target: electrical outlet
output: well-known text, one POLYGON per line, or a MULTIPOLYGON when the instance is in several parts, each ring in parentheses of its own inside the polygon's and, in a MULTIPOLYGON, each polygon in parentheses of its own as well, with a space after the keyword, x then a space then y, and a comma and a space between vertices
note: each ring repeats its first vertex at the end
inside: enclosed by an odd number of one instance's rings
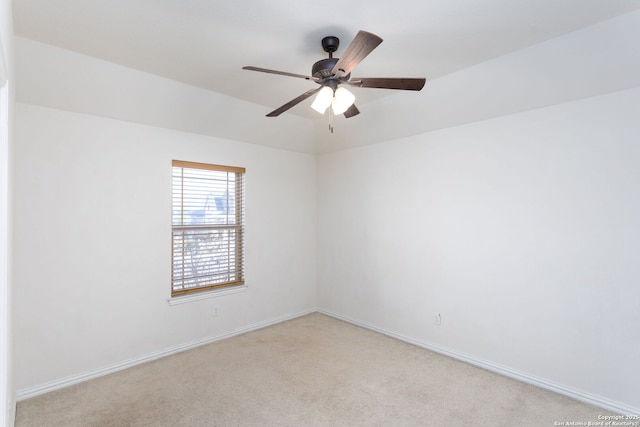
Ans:
POLYGON ((212 314, 214 317, 219 315, 219 307, 216 305, 217 306, 213 306, 212 314))
POLYGON ((440 326, 441 324, 441 317, 440 313, 435 313, 433 317, 433 324, 440 326))

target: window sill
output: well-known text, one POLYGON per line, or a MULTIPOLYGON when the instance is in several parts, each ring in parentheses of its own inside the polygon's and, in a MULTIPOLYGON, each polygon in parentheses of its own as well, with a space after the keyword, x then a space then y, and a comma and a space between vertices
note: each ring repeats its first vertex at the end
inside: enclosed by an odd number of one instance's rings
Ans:
POLYGON ((239 286, 236 286, 232 288, 217 290, 205 291, 189 295, 174 297, 168 299, 168 304, 172 306, 196 301, 206 299, 214 298, 226 295, 238 293, 243 292, 247 289, 247 284, 239 286))

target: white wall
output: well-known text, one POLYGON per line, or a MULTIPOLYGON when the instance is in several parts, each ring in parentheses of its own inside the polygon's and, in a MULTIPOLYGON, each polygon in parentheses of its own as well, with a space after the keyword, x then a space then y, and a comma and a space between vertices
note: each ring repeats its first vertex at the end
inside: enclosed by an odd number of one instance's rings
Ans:
POLYGON ((315 158, 309 155, 19 103, 16 116, 14 257, 15 285, 14 300, 16 389, 23 396, 63 384, 65 380, 182 345, 230 333, 254 325, 300 314, 315 308, 315 214, 315 158), (170 294, 170 194, 172 158, 246 167, 246 291, 211 299, 171 306, 166 302, 170 294), (213 317, 213 305, 219 306, 219 316, 213 317))
POLYGON ((0 425, 13 425, 15 414, 15 395, 13 385, 12 341, 11 312, 11 272, 10 267, 11 225, 10 204, 11 196, 10 183, 11 179, 10 166, 11 148, 13 141, 13 112, 14 99, 13 92, 14 82, 13 59, 13 31, 11 7, 11 2, 7 0, 0 0, 0 425))
POLYGON ((640 144, 640 89, 634 89, 355 149, 320 156, 318 162, 319 308, 394 334, 511 371, 521 376, 538 379, 613 407, 640 413, 640 383, 637 376, 640 358, 640 262, 640 144), (442 326, 432 324, 433 313, 442 313, 442 326))

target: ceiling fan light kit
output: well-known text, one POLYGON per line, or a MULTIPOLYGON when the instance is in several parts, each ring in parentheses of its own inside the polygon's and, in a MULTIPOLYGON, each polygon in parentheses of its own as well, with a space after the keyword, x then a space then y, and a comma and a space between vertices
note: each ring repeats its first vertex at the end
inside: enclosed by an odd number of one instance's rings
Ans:
POLYGON ((321 114, 324 114, 327 109, 332 103, 334 95, 333 89, 328 86, 324 86, 318 93, 314 101, 310 107, 321 114))
POLYGON ((330 105, 334 115, 344 114, 347 119, 360 113, 355 104, 355 96, 341 84, 357 87, 420 91, 426 82, 426 78, 357 78, 351 79, 351 71, 372 51, 382 42, 381 38, 374 34, 364 31, 359 31, 354 39, 344 52, 341 58, 334 58, 333 53, 339 48, 339 39, 334 36, 328 36, 322 39, 321 43, 324 51, 328 53, 329 57, 313 63, 311 76, 285 72, 251 66, 246 66, 242 69, 311 80, 320 85, 320 87, 308 91, 266 115, 269 117, 275 117, 315 94, 317 95, 311 106, 317 113, 324 114, 330 105))
POLYGON ((329 86, 324 86, 320 90, 311 106, 314 110, 321 114, 325 113, 329 106, 331 106, 333 114, 338 115, 343 114, 355 102, 355 96, 344 87, 338 87, 335 91, 329 86))
POLYGON ((334 97, 332 101, 332 110, 335 115, 339 115, 344 113, 355 101, 355 96, 349 91, 343 87, 339 87, 335 92, 334 97))

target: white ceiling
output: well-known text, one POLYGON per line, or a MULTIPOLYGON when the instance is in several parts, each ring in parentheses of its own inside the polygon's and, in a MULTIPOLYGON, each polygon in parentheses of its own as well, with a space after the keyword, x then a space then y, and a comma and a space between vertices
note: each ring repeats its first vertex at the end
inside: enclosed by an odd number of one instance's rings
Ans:
MULTIPOLYGON (((383 37, 384 42, 357 67, 353 74, 360 77, 426 77, 428 82, 466 68, 640 8, 640 0, 427 0, 362 1, 258 0, 247 1, 191 0, 13 0, 15 33, 20 36, 53 45, 168 78, 263 106, 265 114, 316 85, 306 80, 241 70, 245 64, 302 74, 310 74, 313 62, 326 57, 319 42, 326 35, 337 35, 341 40, 339 55, 361 28, 383 37)), ((423 95, 411 92, 399 95, 397 91, 374 89, 358 89, 356 94, 361 120, 366 120, 366 105, 385 96, 393 109, 393 98, 423 95)), ((321 120, 309 107, 310 99, 286 112, 316 121, 321 120)))

